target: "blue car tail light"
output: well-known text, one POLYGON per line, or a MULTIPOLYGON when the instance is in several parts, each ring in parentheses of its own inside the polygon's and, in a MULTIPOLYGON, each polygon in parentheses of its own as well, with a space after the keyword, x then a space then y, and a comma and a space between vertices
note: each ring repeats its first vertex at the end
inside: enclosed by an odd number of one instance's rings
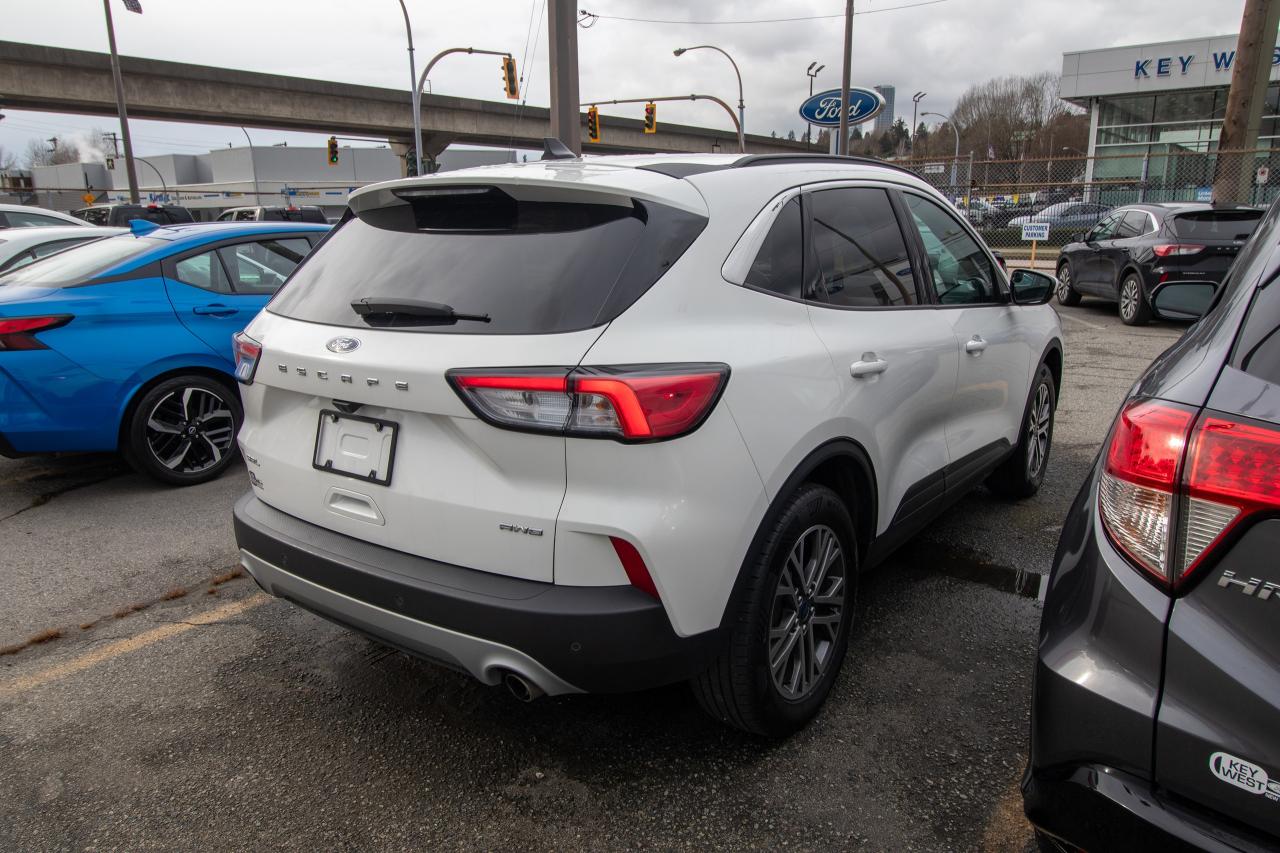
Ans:
POLYGON ((35 337, 35 333, 64 326, 72 320, 73 316, 64 314, 26 317, 0 318, 0 351, 48 349, 47 345, 35 337))

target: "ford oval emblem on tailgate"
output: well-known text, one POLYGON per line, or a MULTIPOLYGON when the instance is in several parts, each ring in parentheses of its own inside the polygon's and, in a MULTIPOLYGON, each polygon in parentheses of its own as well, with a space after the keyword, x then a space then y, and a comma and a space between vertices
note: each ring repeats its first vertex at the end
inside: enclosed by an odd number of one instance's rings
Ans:
POLYGON ((326 342, 326 348, 332 352, 337 353, 348 353, 357 349, 360 345, 360 340, 352 337, 336 337, 326 342))

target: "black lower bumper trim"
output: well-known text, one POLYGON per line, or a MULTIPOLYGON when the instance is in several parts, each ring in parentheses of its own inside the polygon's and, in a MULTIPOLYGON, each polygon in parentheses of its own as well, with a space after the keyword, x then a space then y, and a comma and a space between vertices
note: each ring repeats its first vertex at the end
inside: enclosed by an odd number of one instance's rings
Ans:
POLYGON ((1275 841, 1186 804, 1157 795, 1149 782, 1111 768, 1095 765, 1083 765, 1050 772, 1028 772, 1022 786, 1025 813, 1030 822, 1066 849, 1174 853, 1181 851, 1274 851, 1275 841))
POLYGON ((496 575, 426 559, 348 537, 301 520, 266 505, 250 493, 235 504, 234 529, 239 548, 314 584, 411 619, 508 646, 528 655, 567 682, 587 692, 626 692, 685 680, 705 668, 718 647, 719 633, 714 631, 685 638, 677 637, 660 602, 630 586, 570 587, 496 575))

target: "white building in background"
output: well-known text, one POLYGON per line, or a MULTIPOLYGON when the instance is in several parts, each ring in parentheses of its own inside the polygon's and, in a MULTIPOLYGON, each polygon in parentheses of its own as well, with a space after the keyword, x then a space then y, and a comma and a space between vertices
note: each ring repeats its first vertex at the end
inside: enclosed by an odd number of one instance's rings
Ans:
MULTIPOLYGON (((367 184, 401 177, 401 160, 390 148, 340 148, 338 164, 329 165, 326 147, 252 147, 214 149, 204 154, 171 154, 134 158, 142 203, 179 204, 188 208, 197 219, 214 219, 225 209, 244 206, 319 205, 329 217, 337 217, 346 206, 349 193, 367 184)), ((92 195, 96 203, 128 203, 129 197, 124 157, 110 159, 107 164, 79 163, 33 170, 34 203, 59 210, 70 210, 85 206, 84 196, 92 195)), ((437 158, 441 171, 517 160, 514 149, 449 149, 437 158)))

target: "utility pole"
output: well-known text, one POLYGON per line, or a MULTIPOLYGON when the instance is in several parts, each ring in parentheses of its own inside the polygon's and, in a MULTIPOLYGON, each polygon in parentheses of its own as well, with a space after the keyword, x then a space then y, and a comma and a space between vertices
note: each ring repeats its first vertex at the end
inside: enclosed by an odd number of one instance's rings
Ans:
MULTIPOLYGON (((124 146, 127 177, 131 204, 139 204, 138 184, 126 108, 122 76, 115 38, 110 6, 111 0, 103 0, 111 63, 118 114, 124 146)), ((141 12, 140 5, 137 12, 141 12)))
POLYGON ((845 69, 840 78, 840 137, 836 142, 836 154, 849 154, 849 81, 850 65, 854 59, 854 4, 854 0, 845 0, 845 69))
POLYGON ((1223 123, 1220 133, 1215 178, 1212 196, 1213 203, 1246 202, 1253 177, 1252 159, 1249 155, 1224 153, 1256 148, 1280 16, 1280 0, 1246 0, 1233 64, 1232 77, 1223 123))
POLYGON ((557 138, 578 156, 582 153, 577 40, 577 0, 548 0, 550 87, 550 136, 557 138))

